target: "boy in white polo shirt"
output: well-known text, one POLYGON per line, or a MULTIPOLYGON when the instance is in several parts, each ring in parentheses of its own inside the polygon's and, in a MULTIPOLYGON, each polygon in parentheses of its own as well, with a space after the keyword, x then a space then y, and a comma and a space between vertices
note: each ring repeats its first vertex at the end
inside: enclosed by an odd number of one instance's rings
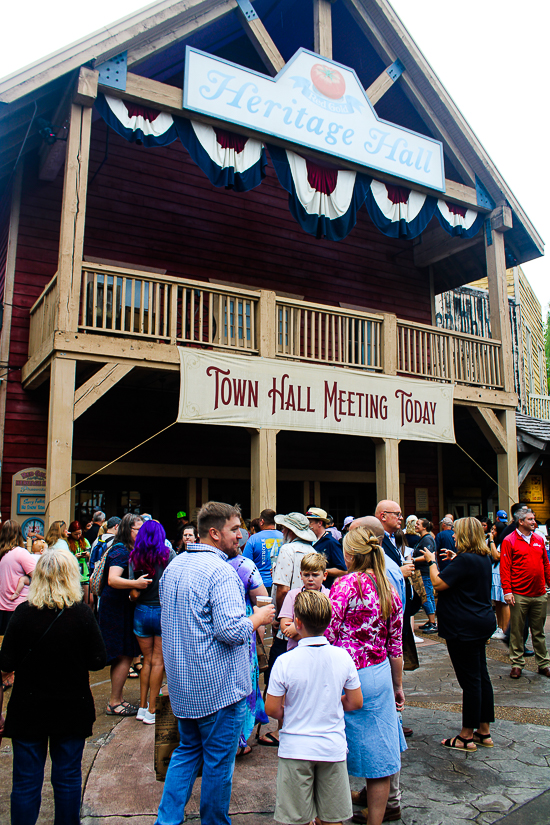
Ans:
POLYGON ((296 649, 279 657, 273 666, 265 706, 268 716, 285 720, 280 734, 275 820, 294 825, 305 825, 318 817, 322 825, 339 825, 353 814, 346 762, 347 749, 345 733, 344 712, 361 708, 363 701, 359 678, 353 660, 343 648, 332 647, 323 635, 331 620, 331 607, 328 598, 316 590, 298 592, 294 607, 294 621, 301 638, 296 649))

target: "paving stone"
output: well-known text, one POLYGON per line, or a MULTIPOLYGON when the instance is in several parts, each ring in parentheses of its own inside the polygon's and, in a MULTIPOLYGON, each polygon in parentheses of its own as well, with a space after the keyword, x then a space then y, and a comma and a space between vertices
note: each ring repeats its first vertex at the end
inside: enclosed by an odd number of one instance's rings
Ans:
POLYGON ((481 812, 499 812, 503 813, 509 810, 514 804, 512 801, 501 794, 497 795, 493 794, 494 795, 487 794, 471 803, 481 812))

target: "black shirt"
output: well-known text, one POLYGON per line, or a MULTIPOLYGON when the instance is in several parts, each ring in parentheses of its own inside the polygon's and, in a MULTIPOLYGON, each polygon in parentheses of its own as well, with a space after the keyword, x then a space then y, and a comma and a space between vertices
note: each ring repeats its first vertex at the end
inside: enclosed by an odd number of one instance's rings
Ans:
MULTIPOLYGON (((324 554, 327 559, 327 568, 335 568, 346 571, 346 567, 341 544, 333 537, 331 533, 327 531, 321 538, 317 540, 312 548, 313 552, 318 552, 324 554)), ((328 576, 324 584, 329 590, 335 579, 335 578, 328 576)))
POLYGON ((437 610, 439 636, 445 639, 457 639, 461 641, 475 641, 489 638, 497 627, 491 600, 492 565, 490 556, 464 552, 456 556, 438 576, 450 587, 439 592, 437 610))
POLYGON ((428 564, 423 558, 422 550, 427 549, 431 552, 435 553, 435 542, 431 534, 428 533, 420 539, 415 548, 413 554, 413 559, 415 562, 415 568, 424 573, 428 573, 429 569, 428 564), (417 561, 420 557, 423 561, 417 561))

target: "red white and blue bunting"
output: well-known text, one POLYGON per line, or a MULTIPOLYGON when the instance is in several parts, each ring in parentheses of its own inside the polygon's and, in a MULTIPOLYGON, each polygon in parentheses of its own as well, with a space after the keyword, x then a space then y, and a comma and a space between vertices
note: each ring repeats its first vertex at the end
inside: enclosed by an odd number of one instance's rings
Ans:
POLYGON ((290 151, 273 146, 268 146, 270 154, 278 178, 281 184, 289 193, 289 204, 291 213, 306 232, 318 238, 324 237, 330 240, 341 240, 347 236, 355 224, 357 212, 365 199, 370 179, 355 172, 320 165, 290 151))
POLYGON ((170 114, 151 109, 114 97, 98 94, 95 105, 105 122, 118 134, 129 142, 133 142, 149 147, 167 146, 177 139, 177 133, 173 118, 170 114))
MULTIPOLYGON (((356 223, 358 210, 365 201, 370 217, 379 230, 388 237, 412 239, 421 234, 435 214, 441 225, 450 235, 471 238, 477 234, 484 222, 484 213, 447 202, 403 186, 388 184, 353 171, 318 164, 284 148, 269 146, 269 151, 279 182, 289 193, 289 210, 304 230, 315 237, 335 241, 345 239, 356 223)), ((230 188, 238 192, 245 192, 259 186, 266 174, 267 161, 265 147, 261 141, 191 120, 180 118, 107 95, 99 94, 94 106, 107 124, 125 140, 149 147, 167 146, 179 138, 193 159, 214 186, 230 188)))
POLYGON ((471 238, 475 236, 483 224, 485 216, 481 212, 444 201, 440 198, 437 202, 436 214, 441 225, 447 232, 453 236, 460 236, 464 238, 471 238))
POLYGON ((423 232, 433 216, 436 206, 436 199, 406 187, 389 184, 379 181, 373 180, 370 185, 366 200, 367 209, 373 222, 384 235, 396 238, 415 238, 423 232))
POLYGON ((195 162, 207 176, 213 185, 219 187, 224 186, 239 192, 245 192, 257 187, 265 176, 267 163, 265 148, 261 142, 235 133, 201 123, 184 119, 176 119, 176 127, 181 141, 195 162))

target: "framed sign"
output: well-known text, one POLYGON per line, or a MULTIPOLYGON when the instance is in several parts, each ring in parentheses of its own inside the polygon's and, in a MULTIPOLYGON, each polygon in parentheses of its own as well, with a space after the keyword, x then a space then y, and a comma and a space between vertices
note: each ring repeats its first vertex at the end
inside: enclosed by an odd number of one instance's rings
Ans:
POLYGON ((542 475, 529 475, 525 480, 521 486, 519 493, 520 500, 529 503, 544 503, 544 496, 543 479, 542 475))
POLYGON ((22 523, 24 516, 43 516, 45 512, 46 478, 46 469, 39 467, 30 467, 13 474, 12 481, 11 518, 22 523))
POLYGON ((415 488, 415 512, 422 512, 429 511, 429 507, 428 488, 415 488))

